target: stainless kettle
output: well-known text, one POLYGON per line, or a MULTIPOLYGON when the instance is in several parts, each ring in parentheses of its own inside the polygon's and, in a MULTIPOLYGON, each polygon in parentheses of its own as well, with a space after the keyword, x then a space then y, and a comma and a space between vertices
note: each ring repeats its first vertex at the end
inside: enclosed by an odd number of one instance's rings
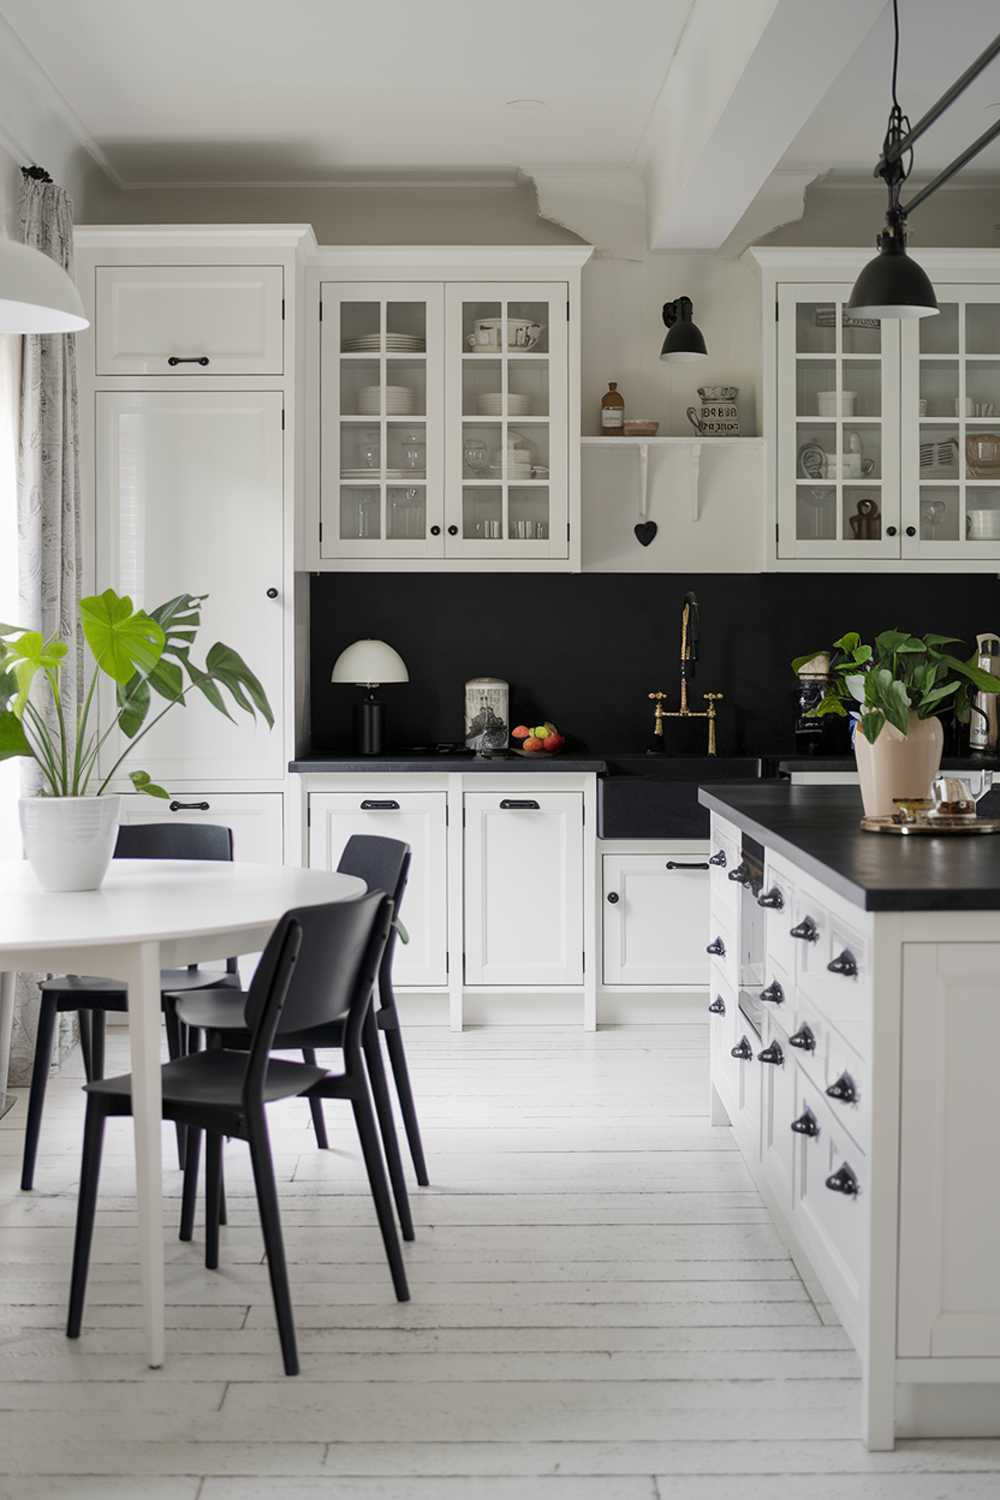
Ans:
MULTIPOLYGON (((980 691, 976 693, 972 706, 970 725, 970 750, 996 755, 1000 746, 1000 723, 998 719, 998 695, 980 691)), ((1000 636, 987 632, 977 636, 978 664, 981 669, 997 675, 1000 664, 1000 636)))

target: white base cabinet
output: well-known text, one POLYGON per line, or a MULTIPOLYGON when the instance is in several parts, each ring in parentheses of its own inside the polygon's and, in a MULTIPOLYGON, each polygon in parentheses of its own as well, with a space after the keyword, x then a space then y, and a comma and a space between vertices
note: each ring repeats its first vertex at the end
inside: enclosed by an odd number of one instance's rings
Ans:
POLYGON ((673 849, 657 847, 655 852, 602 854, 603 983, 607 986, 633 986, 647 990, 668 987, 703 989, 705 982, 704 932, 709 912, 709 867, 706 853, 692 852, 690 847, 673 849))
POLYGON ((122 822, 130 824, 171 823, 225 826, 232 830, 234 858, 240 862, 275 864, 283 863, 283 798, 280 793, 230 793, 202 792, 195 790, 165 802, 135 793, 122 798, 122 822))

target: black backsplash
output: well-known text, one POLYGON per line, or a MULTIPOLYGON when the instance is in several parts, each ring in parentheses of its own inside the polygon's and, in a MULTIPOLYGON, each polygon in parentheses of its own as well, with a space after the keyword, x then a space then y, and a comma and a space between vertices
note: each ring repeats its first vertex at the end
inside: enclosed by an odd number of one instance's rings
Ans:
MULTIPOLYGON (((353 689, 330 686, 330 670, 339 650, 362 635, 385 639, 401 653, 410 671, 409 685, 385 687, 380 694, 387 706, 390 749, 462 738, 465 680, 484 674, 510 682, 512 723, 552 719, 568 737, 568 747, 600 754, 645 749, 652 722, 648 691, 663 688, 677 705, 680 612, 685 591, 694 590, 701 605, 701 641, 693 698, 708 690, 721 691, 719 753, 769 753, 793 749, 794 680, 788 665, 791 656, 825 645, 850 628, 868 637, 889 626, 955 634, 974 647, 976 632, 1000 629, 1000 588, 994 575, 797 574, 793 575, 461 574, 320 574, 311 580, 311 654, 312 750, 332 752, 350 750, 353 689)), ((679 754, 704 751, 704 723, 680 726, 668 723, 670 748, 679 754)))

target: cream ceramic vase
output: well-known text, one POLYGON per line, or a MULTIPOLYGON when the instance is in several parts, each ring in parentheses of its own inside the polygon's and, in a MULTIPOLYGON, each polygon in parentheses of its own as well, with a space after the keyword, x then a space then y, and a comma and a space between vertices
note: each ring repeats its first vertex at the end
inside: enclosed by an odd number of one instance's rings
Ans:
POLYGON ((43 891, 95 891, 102 883, 113 854, 119 825, 121 798, 117 795, 78 797, 28 797, 19 799, 19 809, 24 853, 43 891))
POLYGON ((933 717, 921 720, 911 711, 905 735, 888 722, 884 725, 875 743, 871 745, 858 729, 853 739, 865 815, 869 817, 891 816, 896 810, 893 802, 898 798, 913 799, 930 797, 930 785, 940 768, 943 746, 943 729, 940 719, 933 717))

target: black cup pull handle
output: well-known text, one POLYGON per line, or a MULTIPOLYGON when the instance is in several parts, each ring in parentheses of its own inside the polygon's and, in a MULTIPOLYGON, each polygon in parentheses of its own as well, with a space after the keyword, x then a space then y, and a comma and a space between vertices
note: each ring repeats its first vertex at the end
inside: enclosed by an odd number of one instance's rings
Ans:
POLYGON ((778 1065, 783 1064, 784 1056, 781 1046, 776 1041, 763 1048, 758 1054, 758 1060, 763 1063, 778 1065))
POLYGON ((725 945, 721 937, 716 936, 706 947, 706 952, 710 955, 715 956, 724 957, 726 953, 725 945))
POLYGON ((829 1190, 849 1196, 856 1196, 859 1191, 858 1179, 850 1167, 845 1163, 835 1172, 825 1179, 825 1185, 829 1190))
POLYGON ((207 367, 210 362, 209 357, 205 356, 187 356, 183 357, 175 356, 170 356, 167 361, 169 366, 174 367, 184 363, 191 363, 196 364, 202 367, 207 367))
POLYGON ((708 870, 710 865, 706 862, 682 862, 671 860, 667 860, 665 867, 668 870, 708 870))
POLYGON ((825 1091, 828 1096, 840 1102, 849 1103, 855 1103, 858 1097, 855 1082, 849 1073, 844 1071, 825 1091))
POLYGON ((792 1132, 814 1138, 820 1134, 820 1128, 811 1110, 806 1108, 801 1116, 791 1122, 790 1128, 792 1132))
POLYGON ((360 805, 360 809, 365 811, 374 810, 400 810, 400 805, 397 800, 391 799, 379 800, 375 799, 364 799, 360 805))
POLYGON ((708 862, 712 866, 720 868, 726 868, 727 862, 727 857, 725 851, 720 849, 710 857, 708 862))
POLYGON ((769 892, 759 895, 757 899, 758 906, 767 909, 782 910, 784 906, 784 900, 782 894, 778 888, 774 887, 769 892))
POLYGON ((173 812, 184 810, 206 811, 210 811, 210 805, 208 801, 202 801, 189 803, 181 802, 177 800, 171 800, 169 804, 169 810, 173 812))
POLYGON ((742 861, 727 873, 727 879, 732 882, 741 884, 745 887, 749 885, 750 879, 750 869, 746 861, 742 861))
POLYGON ((432 536, 439 536, 441 533, 441 526, 437 524, 433 524, 429 529, 432 536))
POLYGON ((835 958, 828 963, 827 968, 829 972, 846 977, 856 977, 858 972, 857 962, 850 950, 845 949, 835 958))
POLYGON ((777 1004, 783 1003, 784 999, 784 993, 783 988, 777 980, 774 980, 760 992, 759 997, 761 1001, 777 1004))
POLYGON ((817 926, 812 917, 807 915, 797 924, 790 929, 790 936, 796 939, 809 942, 814 942, 818 940, 819 934, 817 926))
POLYGON ((540 805, 535 799, 519 799, 503 798, 499 804, 501 810, 540 810, 540 805))
POLYGON ((731 1048, 731 1056, 739 1060, 751 1060, 753 1056, 752 1046, 744 1035, 737 1045, 731 1048))
POLYGON ((617 904, 620 899, 619 894, 613 891, 608 893, 607 900, 610 904, 617 904))
POLYGON ((717 1015, 725 1015, 726 1011, 725 1003, 721 995, 717 995, 715 999, 709 1004, 707 1008, 710 1013, 717 1015))
POLYGON ((805 1023, 788 1038, 790 1045, 800 1050, 815 1051, 816 1043, 815 1035, 810 1027, 805 1023))

